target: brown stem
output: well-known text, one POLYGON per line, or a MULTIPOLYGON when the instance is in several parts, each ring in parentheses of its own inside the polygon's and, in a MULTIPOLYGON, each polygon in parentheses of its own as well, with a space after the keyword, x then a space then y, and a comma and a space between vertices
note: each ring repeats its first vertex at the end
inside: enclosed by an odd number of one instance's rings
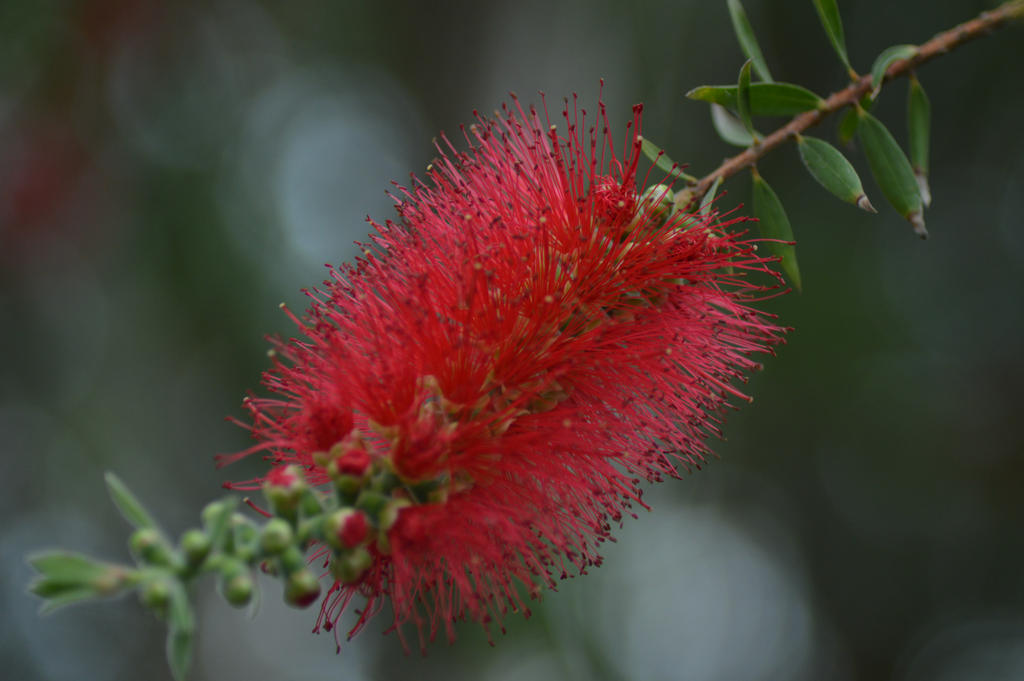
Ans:
MULTIPOLYGON (((796 116, 787 124, 779 128, 739 154, 725 160, 718 168, 701 178, 686 191, 680 193, 680 197, 688 206, 698 203, 718 178, 726 179, 753 165, 770 151, 814 126, 835 112, 858 101, 872 89, 871 75, 859 76, 850 86, 830 95, 819 108, 796 116)), ((885 72, 884 82, 906 75, 916 67, 936 57, 946 53, 1007 23, 1010 19, 1024 16, 1024 0, 1011 0, 993 10, 981 13, 978 17, 938 34, 918 48, 916 55, 909 59, 894 62, 885 72)))

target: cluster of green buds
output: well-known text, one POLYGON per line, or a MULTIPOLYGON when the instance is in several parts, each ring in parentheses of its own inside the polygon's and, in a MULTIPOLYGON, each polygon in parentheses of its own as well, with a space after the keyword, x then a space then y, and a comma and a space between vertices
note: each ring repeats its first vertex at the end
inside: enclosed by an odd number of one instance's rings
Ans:
POLYGON ((246 607, 256 596, 255 570, 283 578, 285 602, 300 609, 317 602, 321 594, 320 576, 306 554, 316 545, 320 556, 328 555, 329 578, 350 585, 364 578, 376 560, 392 551, 388 534, 405 506, 438 500, 446 488, 444 480, 410 484, 395 474, 388 459, 370 456, 356 431, 327 451, 315 454, 314 463, 329 474, 331 484, 319 489, 310 485, 302 468, 295 465, 275 467, 261 488, 266 502, 265 520, 239 511, 237 498, 229 497, 208 504, 202 511, 201 526, 184 531, 177 542, 171 541, 140 502, 117 477, 108 473, 106 479, 110 495, 123 516, 135 527, 128 544, 136 565, 109 564, 77 553, 55 551, 34 555, 29 561, 39 574, 29 589, 44 600, 44 613, 73 603, 136 591, 142 604, 168 623, 168 657, 175 676, 183 679, 190 662, 195 626, 189 595, 191 585, 202 575, 215 575, 222 598, 235 607, 246 607))

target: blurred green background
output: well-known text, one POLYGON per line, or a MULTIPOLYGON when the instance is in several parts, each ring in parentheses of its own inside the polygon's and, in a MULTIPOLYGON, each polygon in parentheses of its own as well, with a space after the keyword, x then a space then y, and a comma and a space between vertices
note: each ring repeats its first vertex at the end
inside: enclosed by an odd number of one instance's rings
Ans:
MULTIPOLYGON (((41 619, 25 589, 25 552, 57 545, 123 559, 127 530, 106 499, 100 473, 115 468, 175 534, 189 525, 226 476, 238 480, 259 472, 258 461, 216 472, 211 456, 247 446, 246 433, 226 423, 266 365, 264 335, 293 333, 277 303, 305 307, 299 289, 324 279, 323 263, 348 260, 369 216, 392 218, 389 180, 405 181, 434 157, 430 138, 500 104, 513 89, 529 102, 577 93, 594 110, 601 77, 612 122, 621 136, 632 102, 645 102, 645 133, 699 175, 733 152, 713 135, 706 106, 682 97, 695 84, 732 82, 742 62, 723 1, 628 2, 205 2, 2 0, 0 4, 0 344, 0 454, 3 466, 0 602, 0 668, 8 679, 166 679, 161 625, 131 602, 83 606, 41 619)), ((805 291, 767 304, 795 332, 748 388, 757 400, 730 417, 718 459, 701 472, 651 490, 654 511, 627 522, 602 567, 548 595, 529 623, 513 618, 493 649, 474 625, 463 626, 456 646, 434 643, 428 657, 404 656, 396 638, 370 629, 336 656, 331 635, 310 636, 315 613, 285 609, 273 582, 252 617, 229 609, 204 587, 194 680, 582 679, 634 680, 1024 679, 1024 437, 1022 429, 1024 294, 1024 29, 1016 25, 940 59, 919 73, 933 103, 932 208, 926 215, 933 239, 922 243, 884 202, 859 153, 852 156, 881 215, 871 216, 833 200, 806 176, 792 147, 772 154, 759 167, 784 201, 797 234, 805 291)), ((744 2, 775 76, 827 93, 845 82, 810 2, 744 2)), ((863 72, 883 47, 926 39, 992 5, 967 0, 841 1, 852 61, 863 72)), ((875 110, 903 141, 904 82, 886 87, 875 110)), ((748 180, 727 182, 724 209, 749 201, 748 180)), ((835 120, 815 134, 833 137, 835 120)))

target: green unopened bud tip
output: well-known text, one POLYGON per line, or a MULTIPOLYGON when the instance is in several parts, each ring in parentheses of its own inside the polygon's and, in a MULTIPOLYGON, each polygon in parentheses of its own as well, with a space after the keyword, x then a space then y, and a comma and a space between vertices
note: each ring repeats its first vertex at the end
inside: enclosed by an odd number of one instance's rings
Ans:
POLYGON ((286 603, 301 608, 307 607, 318 599, 320 592, 319 580, 307 567, 290 574, 286 582, 284 595, 286 603))
POLYGON ((222 592, 224 599, 233 606, 238 607, 242 607, 248 604, 251 600, 253 596, 255 588, 254 582, 249 574, 243 573, 234 576, 223 583, 222 592))
POLYGON ((209 536, 201 530, 197 529, 190 529, 183 534, 180 542, 182 552, 186 558, 190 565, 196 565, 202 562, 209 553, 211 546, 211 541, 209 536))
POLYGON ((294 535, 291 526, 286 520, 279 518, 272 518, 263 528, 260 541, 262 549, 268 554, 275 555, 282 553, 292 545, 294 535))

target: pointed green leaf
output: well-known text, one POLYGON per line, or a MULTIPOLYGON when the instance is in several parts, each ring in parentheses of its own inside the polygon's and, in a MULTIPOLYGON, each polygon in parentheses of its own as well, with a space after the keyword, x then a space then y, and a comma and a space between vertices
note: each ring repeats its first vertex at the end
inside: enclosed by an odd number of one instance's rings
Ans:
POLYGON ((850 71, 851 67, 847 54, 844 32, 836 0, 813 0, 823 26, 837 54, 846 68, 850 71))
POLYGON ((39 572, 41 576, 59 583, 78 585, 88 583, 104 575, 112 567, 108 564, 98 561, 82 554, 64 551, 54 551, 32 555, 28 559, 29 564, 39 572))
POLYGON ((744 9, 739 0, 727 0, 728 7, 734 29, 743 52, 753 63, 753 68, 761 79, 766 82, 773 81, 755 36, 744 9))
POLYGON ((840 144, 844 146, 849 145, 856 132, 859 121, 859 118, 855 108, 850 108, 845 112, 840 121, 838 128, 838 139, 840 144))
POLYGON ((927 96, 916 77, 912 73, 909 80, 908 104, 907 108, 909 143, 909 158, 917 181, 924 205, 929 207, 931 200, 930 190, 927 179, 929 156, 930 122, 930 103, 927 96))
POLYGON ((751 111, 754 116, 791 116, 820 108, 824 104, 824 100, 813 92, 801 86, 787 83, 757 83, 751 85, 751 111))
POLYGON ((721 138, 727 143, 741 147, 748 147, 754 143, 754 139, 739 120, 722 107, 713 103, 711 110, 713 125, 721 138))
POLYGON ((927 96, 916 77, 912 74, 909 80, 908 105, 909 156, 913 168, 927 173, 928 167, 930 124, 930 103, 927 96))
POLYGON ((855 205, 869 212, 876 212, 864 192, 860 178, 851 164, 839 151, 825 141, 817 138, 800 136, 797 140, 800 157, 808 171, 823 187, 842 200, 855 205))
POLYGON ((94 588, 86 587, 78 587, 65 590, 61 593, 49 596, 42 606, 39 611, 41 615, 48 615, 64 607, 101 596, 94 588))
POLYGON ((696 178, 682 171, 679 165, 672 160, 662 149, 645 137, 641 136, 641 147, 642 153, 660 169, 664 171, 673 179, 681 179, 687 182, 697 182, 696 178))
POLYGON ((100 596, 96 589, 85 584, 65 581, 47 577, 39 577, 29 584, 28 588, 29 592, 44 599, 49 600, 62 597, 66 594, 83 590, 87 590, 95 596, 100 596))
MULTIPOLYGON (((823 104, 824 100, 811 91, 798 85, 787 83, 750 83, 750 111, 752 116, 792 116, 819 108, 823 104)), ((700 86, 686 93, 687 98, 718 104, 733 110, 738 110, 737 86, 700 86)))
POLYGON ((112 472, 106 472, 105 478, 110 496, 123 517, 136 528, 157 528, 156 522, 145 509, 137 498, 133 495, 119 478, 112 472))
POLYGON ((737 91, 737 114, 747 131, 753 135, 753 125, 751 120, 750 91, 750 80, 751 60, 748 59, 741 68, 738 80, 737 91))
POLYGON ((185 681, 191 662, 194 639, 194 631, 171 627, 168 631, 166 646, 167 659, 173 676, 177 681, 185 681))
POLYGON ((891 134, 879 120, 862 109, 857 111, 860 118, 858 131, 861 144, 877 183, 891 205, 912 224, 916 233, 923 238, 927 238, 927 231, 924 226, 922 201, 910 163, 891 134))
POLYGON ((713 205, 714 199, 723 180, 722 176, 718 176, 711 187, 701 200, 699 208, 699 214, 705 216, 709 214, 713 205))
POLYGON ((191 663, 195 629, 193 611, 186 592, 182 584, 177 583, 171 597, 168 613, 168 633, 166 647, 168 662, 174 677, 177 681, 184 681, 191 663))
POLYGON ((87 599, 114 595, 135 584, 138 574, 135 570, 101 561, 76 553, 61 551, 54 551, 30 556, 28 563, 40 573, 27 588, 30 592, 46 600, 41 610, 45 614, 72 603, 87 599))
POLYGON ((917 54, 918 47, 914 45, 897 45, 885 49, 876 59, 872 67, 872 99, 876 98, 880 91, 885 74, 890 65, 897 61, 909 59, 917 54))
POLYGON ((801 290, 801 278, 797 261, 793 233, 789 220, 777 195, 754 169, 753 174, 753 201, 754 215, 758 220, 761 233, 768 241, 764 242, 773 253, 781 258, 782 269, 797 290, 801 290))
POLYGON ((720 105, 732 109, 736 109, 736 86, 716 86, 706 85, 704 86, 699 86, 687 92, 685 96, 694 100, 707 102, 720 105))

